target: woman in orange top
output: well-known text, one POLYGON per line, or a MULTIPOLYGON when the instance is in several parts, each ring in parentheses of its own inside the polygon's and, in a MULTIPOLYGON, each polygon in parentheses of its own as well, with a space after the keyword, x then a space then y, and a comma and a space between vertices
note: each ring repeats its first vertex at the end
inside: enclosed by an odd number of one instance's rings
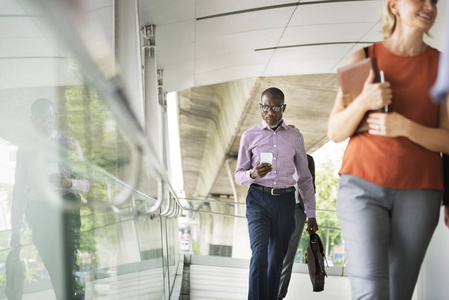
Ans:
POLYGON ((366 55, 363 48, 351 55, 348 65, 368 57, 376 57, 380 70, 384 70, 386 83, 373 83, 374 73, 370 73, 359 96, 345 109, 341 89, 338 93, 328 124, 328 137, 336 143, 351 137, 343 158, 337 206, 345 245, 353 299, 411 299, 424 255, 438 221, 443 191, 443 173, 440 152, 449 153, 449 122, 444 108, 432 102, 429 93, 437 73, 439 52, 424 43, 423 37, 433 25, 437 15, 436 0, 386 0, 384 16, 383 40, 368 47, 366 55), (367 113, 367 131, 360 132, 359 125, 367 113), (382 109, 387 105, 389 113, 372 111, 382 109))

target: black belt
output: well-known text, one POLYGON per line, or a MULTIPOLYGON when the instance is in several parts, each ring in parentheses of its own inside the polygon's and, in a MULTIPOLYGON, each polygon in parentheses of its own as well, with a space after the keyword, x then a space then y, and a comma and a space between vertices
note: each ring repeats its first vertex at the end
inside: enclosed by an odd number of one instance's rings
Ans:
POLYGON ((272 188, 266 187, 256 184, 251 184, 250 188, 251 187, 260 190, 265 193, 268 193, 275 196, 289 193, 293 192, 296 190, 295 187, 281 188, 272 188))

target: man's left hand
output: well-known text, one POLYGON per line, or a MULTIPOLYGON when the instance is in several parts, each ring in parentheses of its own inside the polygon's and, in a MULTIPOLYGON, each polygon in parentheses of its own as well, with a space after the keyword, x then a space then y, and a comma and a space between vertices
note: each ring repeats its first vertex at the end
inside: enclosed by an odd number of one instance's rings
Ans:
POLYGON ((314 233, 319 230, 319 228, 317 224, 316 218, 308 218, 306 231, 308 234, 313 233, 314 233))

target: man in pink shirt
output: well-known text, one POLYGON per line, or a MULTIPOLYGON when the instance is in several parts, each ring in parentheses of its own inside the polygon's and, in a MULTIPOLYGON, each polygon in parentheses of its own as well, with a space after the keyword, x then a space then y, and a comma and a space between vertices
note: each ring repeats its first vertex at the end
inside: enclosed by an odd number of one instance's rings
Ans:
POLYGON ((295 185, 298 186, 308 219, 307 230, 312 231, 319 230, 315 218, 315 197, 312 177, 308 168, 308 162, 304 146, 304 140, 301 133, 289 127, 282 119, 286 106, 283 91, 273 87, 263 91, 260 105, 262 120, 260 124, 244 132, 241 139, 235 175, 235 182, 240 185, 250 185, 246 200, 248 225, 252 255, 250 264, 248 300, 272 300, 277 299, 283 260, 287 251, 291 235, 295 228, 295 185), (261 153, 270 153, 272 157, 272 163, 260 163, 261 153), (294 177, 296 173, 298 180, 294 177))

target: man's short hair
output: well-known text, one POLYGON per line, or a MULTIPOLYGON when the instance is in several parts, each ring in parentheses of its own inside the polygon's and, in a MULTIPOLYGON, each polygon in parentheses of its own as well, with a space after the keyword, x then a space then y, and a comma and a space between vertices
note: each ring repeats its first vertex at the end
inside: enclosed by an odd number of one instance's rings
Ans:
POLYGON ((261 99, 265 94, 269 93, 273 94, 277 94, 280 98, 282 105, 284 102, 284 93, 279 89, 275 87, 271 87, 262 92, 261 99))
POLYGON ((31 110, 32 115, 34 115, 39 112, 42 108, 49 107, 49 106, 53 107, 54 110, 55 108, 55 107, 52 101, 46 98, 41 98, 37 99, 32 103, 31 110))

